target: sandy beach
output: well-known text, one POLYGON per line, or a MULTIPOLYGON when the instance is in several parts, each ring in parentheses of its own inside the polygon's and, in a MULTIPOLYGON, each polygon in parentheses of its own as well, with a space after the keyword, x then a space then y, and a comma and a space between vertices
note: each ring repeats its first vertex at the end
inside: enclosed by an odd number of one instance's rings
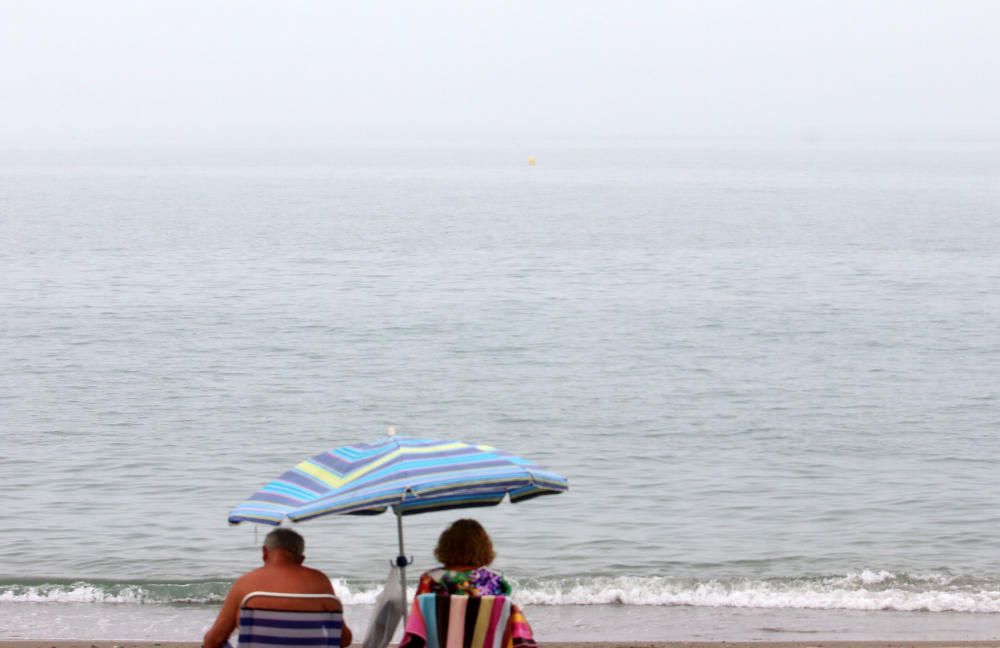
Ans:
MULTIPOLYGON (((916 642, 866 641, 776 642, 574 642, 540 642, 544 648, 803 648, 1000 648, 1000 639, 992 641, 938 641, 916 642)), ((31 640, 27 641, 0 641, 0 648, 199 648, 199 642, 145 642, 83 641, 52 641, 31 640)))

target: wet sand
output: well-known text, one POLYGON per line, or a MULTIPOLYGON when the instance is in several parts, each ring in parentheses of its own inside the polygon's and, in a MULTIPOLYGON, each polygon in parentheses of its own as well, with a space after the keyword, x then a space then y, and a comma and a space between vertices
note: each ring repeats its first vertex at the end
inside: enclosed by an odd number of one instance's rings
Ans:
MULTIPOLYGON (((994 646, 1000 648, 1000 614, 870 612, 838 610, 707 608, 684 606, 532 606, 529 619, 541 644, 561 648, 658 648, 710 646, 764 646, 804 648, 808 646, 994 646)), ((105 605, 96 610, 91 604, 61 604, 25 605, 0 603, 0 648, 113 648, 193 648, 217 615, 216 606, 105 605)), ((352 606, 347 620, 358 638, 365 635, 373 606, 352 606)))

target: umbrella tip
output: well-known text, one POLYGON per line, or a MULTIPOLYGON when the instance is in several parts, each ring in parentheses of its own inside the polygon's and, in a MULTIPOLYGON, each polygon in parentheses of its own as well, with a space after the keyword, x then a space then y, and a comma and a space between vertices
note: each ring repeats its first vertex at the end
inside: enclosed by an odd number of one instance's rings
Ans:
POLYGON ((391 437, 395 436, 397 432, 397 428, 394 426, 388 426, 387 431, 387 436, 391 437))

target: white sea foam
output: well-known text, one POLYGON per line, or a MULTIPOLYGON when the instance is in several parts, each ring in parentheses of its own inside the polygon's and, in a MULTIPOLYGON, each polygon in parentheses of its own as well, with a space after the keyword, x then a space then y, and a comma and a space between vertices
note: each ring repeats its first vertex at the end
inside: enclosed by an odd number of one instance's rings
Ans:
MULTIPOLYGON (((515 582, 515 597, 521 604, 550 606, 577 605, 675 606, 789 609, 822 609, 1000 613, 1000 579, 984 578, 976 580, 939 574, 896 574, 888 571, 867 569, 842 575, 759 580, 741 579, 721 579, 701 580, 658 577, 629 577, 570 579, 515 582)), ((79 582, 67 584, 0 584, 0 602, 40 603, 141 604, 189 603, 218 604, 227 588, 223 582, 182 584, 98 584, 79 582)), ((353 583, 337 579, 333 584, 346 605, 372 605, 382 584, 353 583)))
POLYGON ((899 576, 886 571, 865 570, 839 577, 760 580, 723 580, 687 581, 651 577, 639 578, 623 577, 571 582, 546 583, 517 589, 517 599, 526 604, 539 605, 683 605, 703 607, 780 608, 1000 613, 1000 583, 983 581, 974 584, 956 585, 953 580, 941 575, 899 576))
POLYGON ((860 572, 853 572, 848 574, 843 580, 847 584, 861 583, 867 585, 882 583, 888 580, 892 580, 896 578, 895 574, 884 570, 876 571, 865 569, 860 572))
POLYGON ((150 597, 147 591, 140 586, 129 586, 112 592, 100 586, 82 583, 68 585, 56 586, 52 585, 30 586, 7 586, 0 590, 0 602, 57 603, 129 603, 134 604, 147 602, 150 597))
MULTIPOLYGON (((346 604, 361 605, 372 605, 381 590, 381 586, 371 587, 372 586, 365 587, 359 584, 352 587, 348 582, 341 579, 332 579, 334 587, 338 597, 346 604)), ((412 590, 407 592, 411 597, 413 593, 412 590)))

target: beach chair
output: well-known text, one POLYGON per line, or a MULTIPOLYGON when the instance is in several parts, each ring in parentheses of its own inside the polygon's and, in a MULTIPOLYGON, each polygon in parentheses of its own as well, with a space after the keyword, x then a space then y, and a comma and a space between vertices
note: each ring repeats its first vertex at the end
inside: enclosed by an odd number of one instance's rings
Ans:
POLYGON ((400 648, 537 648, 531 630, 519 608, 504 596, 469 596, 438 594, 423 594, 416 598, 412 607, 400 648))
POLYGON ((301 594, 262 592, 251 592, 241 601, 237 648, 340 648, 343 623, 343 614, 341 602, 331 594, 301 594), (285 607, 289 600, 305 600, 316 601, 311 605, 307 603, 301 607, 312 607, 316 609, 274 609, 285 607), (335 602, 335 609, 323 610, 325 602, 331 600, 335 602), (281 599, 286 604, 274 606, 273 599, 281 599))

